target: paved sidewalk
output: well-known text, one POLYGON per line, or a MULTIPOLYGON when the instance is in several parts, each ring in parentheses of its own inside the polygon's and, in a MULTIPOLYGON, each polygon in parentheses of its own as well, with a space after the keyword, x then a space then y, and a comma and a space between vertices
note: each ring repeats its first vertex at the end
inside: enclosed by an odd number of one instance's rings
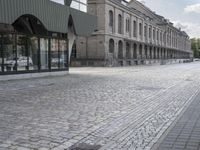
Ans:
POLYGON ((35 79, 0 82, 0 150, 62 150, 67 149, 71 150, 71 147, 96 147, 100 150, 150 150, 152 146, 165 132, 180 115, 191 103, 196 95, 200 90, 200 63, 181 64, 160 66, 139 66, 127 67, 105 68, 74 68, 70 70, 70 74, 66 76, 41 78, 35 79))
POLYGON ((157 150, 200 150, 200 92, 198 95, 188 108, 186 110, 180 118, 175 124, 168 132, 164 138, 161 143, 158 147, 157 150))

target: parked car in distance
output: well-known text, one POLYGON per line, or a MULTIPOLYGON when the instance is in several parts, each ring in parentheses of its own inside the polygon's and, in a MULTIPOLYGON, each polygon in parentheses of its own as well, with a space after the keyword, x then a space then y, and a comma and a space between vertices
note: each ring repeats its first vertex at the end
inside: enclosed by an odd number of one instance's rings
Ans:
MULTIPOLYGON (((22 67, 23 67, 27 66, 28 58, 28 57, 22 56, 24 57, 21 57, 17 58, 17 66, 22 67)), ((4 65, 5 64, 7 66, 14 67, 16 64, 16 59, 14 59, 10 60, 5 61, 4 65)), ((33 65, 33 62, 31 58, 29 56, 29 62, 29 66, 33 65)))
POLYGON ((200 59, 199 58, 195 58, 194 61, 200 61, 200 59))

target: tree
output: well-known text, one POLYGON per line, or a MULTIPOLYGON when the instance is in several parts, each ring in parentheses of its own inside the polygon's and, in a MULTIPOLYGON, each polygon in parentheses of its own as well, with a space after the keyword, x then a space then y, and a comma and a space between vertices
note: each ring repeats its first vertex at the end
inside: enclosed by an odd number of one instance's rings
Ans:
POLYGON ((196 58, 200 58, 200 38, 192 38, 191 41, 191 47, 194 53, 194 57, 196 58))

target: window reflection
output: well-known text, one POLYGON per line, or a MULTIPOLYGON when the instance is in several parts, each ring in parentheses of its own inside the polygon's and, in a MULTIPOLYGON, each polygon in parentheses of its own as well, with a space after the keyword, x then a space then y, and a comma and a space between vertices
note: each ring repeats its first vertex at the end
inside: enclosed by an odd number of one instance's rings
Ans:
POLYGON ((29 37, 28 39, 29 53, 29 70, 38 70, 38 38, 36 37, 29 37))
POLYGON ((17 35, 17 70, 19 71, 28 70, 28 50, 26 44, 27 46, 27 37, 24 35, 17 35))
POLYGON ((67 40, 62 39, 58 38, 40 38, 36 36, 34 36, 23 34, 6 34, 4 35, 0 34, 0 71, 1 75, 3 73, 8 74, 12 72, 19 72, 21 71, 25 72, 32 71, 37 71, 42 70, 47 71, 57 69, 55 70, 62 69, 67 69, 68 67, 68 61, 67 40), (51 53, 49 53, 49 50, 51 50, 51 53), (51 67, 50 69, 50 65, 51 63, 51 67))
POLYGON ((4 71, 2 70, 3 64, 3 55, 2 42, 3 42, 2 39, 2 35, 0 35, 0 72, 4 71))
POLYGON ((48 48, 49 50, 48 45, 48 39, 44 38, 41 38, 40 41, 40 60, 41 70, 49 69, 48 68, 48 48))
POLYGON ((78 10, 85 12, 87 12, 87 0, 72 0, 71 7, 78 10))
POLYGON ((3 64, 4 70, 5 72, 14 71, 18 70, 17 69, 17 65, 16 60, 17 60, 16 55, 16 50, 14 48, 14 42, 13 37, 15 37, 11 34, 7 34, 9 35, 5 35, 3 36, 3 40, 4 44, 3 42, 4 58, 4 66, 3 64))
POLYGON ((52 39, 51 42, 51 69, 58 69, 59 65, 59 54, 58 53, 59 43, 58 39, 52 39))
POLYGON ((60 68, 67 68, 67 44, 66 40, 61 40, 59 41, 60 51, 60 68))

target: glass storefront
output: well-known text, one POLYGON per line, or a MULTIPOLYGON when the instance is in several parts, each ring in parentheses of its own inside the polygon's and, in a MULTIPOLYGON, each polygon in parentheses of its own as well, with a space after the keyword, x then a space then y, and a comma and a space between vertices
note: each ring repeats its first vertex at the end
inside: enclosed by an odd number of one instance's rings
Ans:
POLYGON ((66 68, 67 66, 67 56, 68 58, 67 54, 67 50, 66 52, 67 46, 67 44, 66 40, 61 40, 59 41, 60 53, 60 62, 59 60, 60 64, 60 68, 66 68))
POLYGON ((2 54, 3 56, 2 47, 2 42, 3 44, 2 38, 3 40, 2 35, 0 35, 0 72, 2 72, 3 61, 3 57, 2 54))
POLYGON ((49 68, 49 62, 48 64, 49 61, 48 57, 49 59, 49 44, 48 46, 49 43, 47 38, 40 38, 40 68, 41 70, 45 70, 49 68))
POLYGON ((38 56, 39 53, 38 48, 38 38, 36 37, 28 37, 28 42, 29 58, 29 70, 38 70, 38 59, 39 61, 38 56))
POLYGON ((3 35, 3 45, 2 43, 3 50, 2 48, 3 54, 3 71, 6 72, 17 71, 17 55, 15 45, 16 45, 15 40, 15 35, 13 34, 9 34, 7 35, 3 35))
POLYGON ((40 72, 46 72, 56 70, 54 71, 64 70, 68 70, 68 59, 67 40, 62 38, 57 38, 47 37, 43 38, 43 37, 32 36, 24 34, 18 34, 14 33, 12 34, 0 34, 0 74, 13 74, 17 73, 40 72))
POLYGON ((17 70, 20 71, 28 70, 28 55, 27 40, 27 36, 23 35, 17 35, 17 70))
POLYGON ((51 68, 54 69, 58 69, 59 67, 59 40, 57 39, 52 39, 51 42, 51 68))

